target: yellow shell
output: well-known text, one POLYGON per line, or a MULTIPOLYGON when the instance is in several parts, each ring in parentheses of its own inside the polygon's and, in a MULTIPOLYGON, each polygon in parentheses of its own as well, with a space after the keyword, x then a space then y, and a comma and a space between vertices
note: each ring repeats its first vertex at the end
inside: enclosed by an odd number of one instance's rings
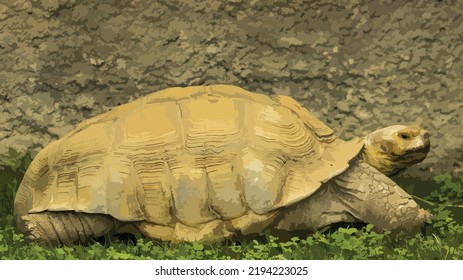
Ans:
POLYGON ((121 221, 146 221, 161 225, 171 225, 178 222, 192 226, 215 220, 235 220, 252 212, 264 215, 276 209, 290 205, 311 195, 325 182, 346 170, 350 160, 358 154, 363 145, 363 140, 357 139, 346 142, 333 135, 333 131, 291 98, 284 96, 268 96, 249 92, 236 86, 218 85, 166 89, 149 95, 82 122, 75 129, 42 150, 36 157, 27 171, 18 191, 15 203, 16 216, 45 211, 75 211, 110 215, 121 221))

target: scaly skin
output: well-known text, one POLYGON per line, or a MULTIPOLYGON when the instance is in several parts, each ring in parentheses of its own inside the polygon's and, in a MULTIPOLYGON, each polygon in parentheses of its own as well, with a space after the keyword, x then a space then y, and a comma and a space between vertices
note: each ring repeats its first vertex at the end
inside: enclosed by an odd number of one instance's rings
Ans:
POLYGON ((360 221, 373 224, 378 230, 403 231, 412 235, 420 232, 421 227, 426 219, 431 218, 431 214, 422 208, 402 189, 386 176, 371 166, 361 160, 352 163, 351 167, 345 172, 327 183, 315 194, 307 199, 287 208, 281 220, 276 228, 287 231, 296 230, 308 230, 313 231, 338 222, 351 222, 360 221))

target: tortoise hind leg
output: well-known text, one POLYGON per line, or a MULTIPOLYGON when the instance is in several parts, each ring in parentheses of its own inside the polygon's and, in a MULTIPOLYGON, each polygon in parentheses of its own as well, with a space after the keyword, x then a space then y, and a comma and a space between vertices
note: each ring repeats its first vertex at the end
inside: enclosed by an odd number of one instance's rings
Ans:
POLYGON ((116 220, 110 216, 106 215, 81 213, 68 211, 62 212, 52 212, 46 211, 46 212, 30 214, 22 216, 20 220, 22 224, 17 226, 24 232, 26 241, 31 241, 42 245, 51 246, 71 245, 77 242, 86 243, 92 238, 101 236, 114 229, 116 220))

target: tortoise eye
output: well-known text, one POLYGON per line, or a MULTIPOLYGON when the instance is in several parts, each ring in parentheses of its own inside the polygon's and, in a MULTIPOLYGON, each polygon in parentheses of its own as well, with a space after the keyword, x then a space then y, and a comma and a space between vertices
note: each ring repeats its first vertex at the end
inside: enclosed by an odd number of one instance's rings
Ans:
POLYGON ((399 133, 399 136, 403 139, 409 139, 410 137, 410 135, 406 133, 399 133))

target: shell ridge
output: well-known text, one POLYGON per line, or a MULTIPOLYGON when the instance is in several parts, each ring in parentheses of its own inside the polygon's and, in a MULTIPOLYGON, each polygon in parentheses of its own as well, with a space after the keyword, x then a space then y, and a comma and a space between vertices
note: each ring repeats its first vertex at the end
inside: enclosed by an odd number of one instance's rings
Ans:
POLYGON ((164 163, 164 171, 167 176, 167 183, 166 181, 169 198, 169 212, 174 220, 170 222, 173 222, 178 221, 178 217, 177 212, 175 208, 175 199, 174 195, 172 191, 173 181, 174 180, 171 166, 166 158, 163 159, 164 163))
POLYGON ((133 186, 131 186, 135 189, 133 191, 135 200, 139 210, 140 210, 141 217, 138 218, 143 221, 147 220, 146 209, 145 211, 144 206, 140 201, 140 200, 138 196, 139 192, 138 191, 139 188, 142 188, 142 181, 140 175, 136 169, 135 169, 133 160, 129 159, 131 164, 130 169, 131 173, 133 177, 133 186))
POLYGON ((318 136, 320 140, 327 141, 332 141, 331 137, 332 138, 338 138, 334 135, 334 131, 328 126, 321 121, 310 112, 299 104, 292 98, 288 96, 280 95, 275 95, 270 97, 280 105, 288 109, 295 114, 299 118, 304 121, 305 125, 318 136))

